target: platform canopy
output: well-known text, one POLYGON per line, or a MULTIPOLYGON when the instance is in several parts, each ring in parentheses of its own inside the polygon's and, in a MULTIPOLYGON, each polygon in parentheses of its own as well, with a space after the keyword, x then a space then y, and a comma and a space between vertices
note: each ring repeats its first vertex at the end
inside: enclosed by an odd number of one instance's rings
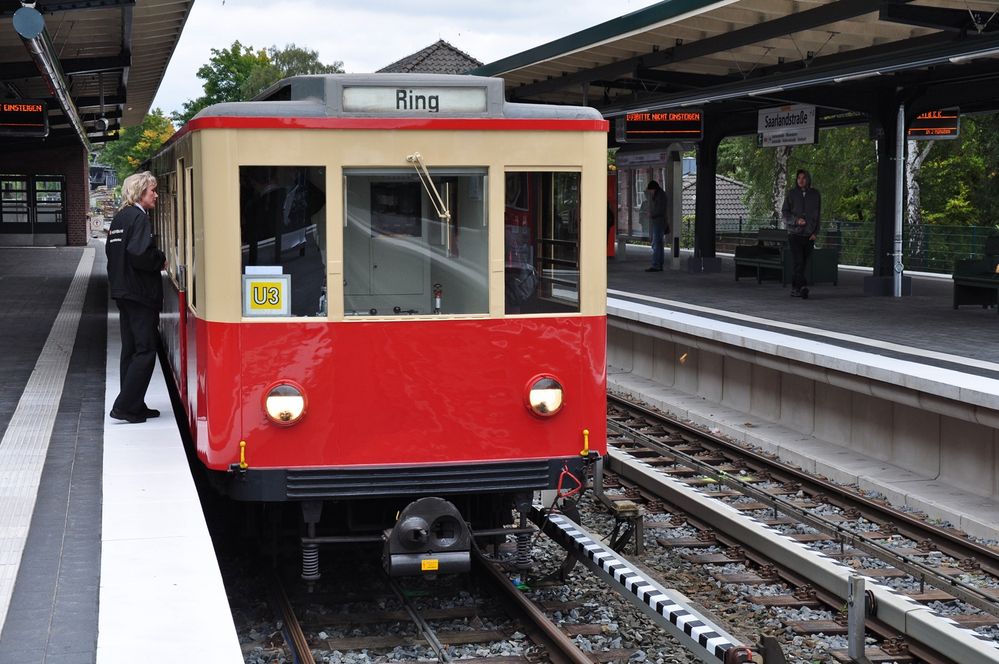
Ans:
POLYGON ((149 110, 180 36, 194 0, 41 0, 24 4, 42 14, 51 51, 63 76, 65 92, 59 91, 31 51, 33 47, 15 29, 14 14, 23 4, 15 0, 0 0, 0 100, 46 100, 50 126, 49 143, 63 139, 81 141, 80 125, 90 142, 105 142, 116 128, 140 123, 149 110), (62 106, 69 99, 79 118, 78 125, 62 106), (101 116, 108 121, 105 131, 101 116))
POLYGON ((599 108, 606 117, 666 107, 719 105, 727 110, 749 110, 785 103, 814 103, 826 113, 871 112, 872 97, 890 90, 892 98, 910 97, 912 111, 943 106, 960 106, 963 113, 999 108, 999 1, 983 0, 668 0, 472 70, 474 74, 504 77, 510 100, 589 105, 599 108))

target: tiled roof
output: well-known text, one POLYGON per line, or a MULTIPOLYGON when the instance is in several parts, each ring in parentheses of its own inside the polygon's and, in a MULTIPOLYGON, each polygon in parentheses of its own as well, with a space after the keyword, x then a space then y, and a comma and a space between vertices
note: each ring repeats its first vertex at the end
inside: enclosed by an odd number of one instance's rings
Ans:
MULTIPOLYGON (((748 188, 745 184, 721 175, 716 175, 716 219, 748 219, 749 212, 744 200, 748 188)), ((695 215, 696 184, 696 174, 688 174, 683 176, 682 207, 682 213, 684 217, 695 215)))
POLYGON ((415 53, 405 57, 379 70, 378 73, 423 73, 446 74, 462 74, 471 69, 482 65, 483 63, 453 46, 444 40, 439 41, 415 53))

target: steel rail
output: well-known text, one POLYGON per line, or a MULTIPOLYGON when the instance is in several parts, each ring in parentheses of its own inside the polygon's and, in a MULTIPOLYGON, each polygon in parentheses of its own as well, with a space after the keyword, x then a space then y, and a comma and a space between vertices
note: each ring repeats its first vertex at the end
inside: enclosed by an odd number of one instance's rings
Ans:
POLYGON ((501 573, 492 563, 488 561, 478 549, 473 548, 473 560, 478 566, 501 591, 505 599, 511 603, 529 619, 531 624, 538 628, 540 637, 545 641, 544 645, 550 657, 557 662, 568 662, 574 664, 592 664, 590 657, 580 649, 570 637, 555 626, 547 616, 532 602, 521 593, 506 576, 501 573))
MULTIPOLYGON (((640 457, 612 449, 609 454, 618 473, 655 493, 669 498, 665 501, 680 507, 683 513, 695 515, 711 525, 715 532, 724 532, 744 543, 744 549, 767 550, 766 556, 779 565, 789 567, 805 575, 813 585, 830 591, 842 599, 847 597, 848 577, 854 574, 848 566, 791 539, 771 528, 762 527, 759 520, 707 495, 702 491, 664 473, 662 468, 652 465, 640 457)), ((895 630, 908 641, 911 652, 921 651, 931 653, 922 657, 928 662, 976 662, 993 664, 999 660, 995 642, 976 637, 966 628, 909 597, 881 584, 871 584, 877 602, 867 616, 867 625, 876 631, 872 618, 895 630)))
POLYGON ((382 571, 387 584, 402 604, 407 613, 416 626, 419 633, 435 652, 439 662, 450 663, 454 661, 447 653, 447 649, 437 637, 436 633, 419 613, 416 608, 406 596, 396 579, 390 576, 382 571))
MULTIPOLYGON (((841 496, 852 501, 863 502, 874 513, 891 516, 892 520, 899 521, 917 531, 931 530, 924 522, 908 513, 879 505, 847 492, 834 482, 818 478, 805 471, 784 464, 780 464, 763 454, 734 444, 723 438, 701 430, 696 427, 674 419, 665 414, 651 410, 618 395, 608 394, 608 401, 612 401, 655 418, 692 435, 715 444, 725 449, 734 451, 741 456, 770 467, 779 467, 780 471, 791 476, 798 481, 816 486, 825 492, 841 496)), ((972 541, 943 529, 932 529, 932 534, 941 540, 958 548, 986 559, 995 566, 999 577, 999 553, 985 545, 972 541)), ((949 551, 941 551, 950 555, 949 551)))
MULTIPOLYGON (((686 514, 685 519, 689 525, 699 530, 712 533, 716 541, 731 548, 738 547, 746 559, 761 567, 768 565, 773 566, 778 577, 794 587, 811 589, 816 599, 834 611, 840 611, 843 606, 843 598, 832 592, 814 584, 804 576, 792 568, 775 561, 764 553, 714 527, 691 514, 686 514)), ((926 664, 952 664, 952 660, 948 659, 910 639, 906 639, 906 646, 911 654, 926 664)), ((619 476, 622 486, 634 485, 646 499, 653 498, 669 508, 672 513, 682 513, 686 511, 654 491, 619 476)), ((867 629, 883 639, 887 639, 905 635, 876 618, 869 617, 865 620, 867 629)))
MULTIPOLYGON (((839 541, 889 563, 924 583, 951 594, 974 607, 999 617, 999 603, 991 596, 962 580, 942 574, 924 563, 909 556, 896 553, 889 548, 839 523, 833 522, 813 514, 789 501, 757 488, 747 481, 731 475, 706 462, 662 444, 652 436, 614 421, 608 421, 608 430, 630 437, 660 454, 716 479, 718 483, 739 491, 756 499, 772 508, 793 516, 812 527, 836 537, 839 541)), ((734 448, 726 442, 642 408, 619 399, 629 407, 666 421, 695 435, 709 440, 726 448, 734 448)), ((739 455, 746 453, 759 462, 774 466, 774 462, 750 451, 737 448, 739 455)), ((813 479, 800 471, 792 474, 811 484, 813 479)), ((827 490, 839 494, 845 493, 830 483, 827 490)), ((779 471, 784 472, 786 468, 782 463, 779 471)), ((850 500, 861 500, 857 497, 850 496, 850 500)), ((923 530, 929 530, 929 526, 923 525, 923 530)))
POLYGON ((272 602, 280 611, 288 644, 292 648, 294 660, 300 664, 315 664, 310 647, 281 582, 276 575, 272 575, 269 582, 269 586, 272 602))

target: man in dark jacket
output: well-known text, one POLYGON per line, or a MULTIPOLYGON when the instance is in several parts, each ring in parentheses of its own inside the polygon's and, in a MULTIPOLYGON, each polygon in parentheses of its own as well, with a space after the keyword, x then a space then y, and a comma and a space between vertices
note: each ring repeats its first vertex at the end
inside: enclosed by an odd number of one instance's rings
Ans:
POLYGON ((819 191, 811 186, 811 177, 807 170, 797 170, 796 179, 796 186, 788 192, 782 207, 782 216, 789 234, 789 245, 793 261, 792 296, 807 299, 809 292, 805 276, 805 270, 820 228, 821 197, 819 191))
POLYGON ((667 196, 657 181, 651 179, 646 187, 650 228, 650 236, 652 251, 652 266, 646 269, 647 272, 657 272, 663 270, 665 254, 664 245, 665 236, 669 231, 667 220, 667 196))
POLYGON ((106 248, 110 293, 119 310, 121 339, 120 390, 109 414, 112 418, 132 423, 140 423, 160 414, 158 410, 147 408, 145 395, 154 369, 158 339, 158 319, 163 297, 160 271, 166 267, 165 254, 154 246, 151 222, 147 212, 155 206, 157 198, 155 177, 147 171, 129 176, 122 184, 123 207, 115 216, 110 227, 106 248))

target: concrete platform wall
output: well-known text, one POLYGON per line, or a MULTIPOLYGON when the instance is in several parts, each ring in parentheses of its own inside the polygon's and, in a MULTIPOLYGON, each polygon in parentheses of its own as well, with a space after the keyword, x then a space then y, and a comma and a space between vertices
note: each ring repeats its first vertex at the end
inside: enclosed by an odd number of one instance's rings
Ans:
POLYGON ((996 411, 893 384, 752 350, 717 339, 690 336, 681 332, 628 320, 610 319, 608 325, 608 362, 612 374, 626 372, 679 392, 746 414, 747 419, 760 420, 879 459, 929 479, 935 479, 984 497, 999 497, 999 428, 990 424, 999 419, 996 411))

